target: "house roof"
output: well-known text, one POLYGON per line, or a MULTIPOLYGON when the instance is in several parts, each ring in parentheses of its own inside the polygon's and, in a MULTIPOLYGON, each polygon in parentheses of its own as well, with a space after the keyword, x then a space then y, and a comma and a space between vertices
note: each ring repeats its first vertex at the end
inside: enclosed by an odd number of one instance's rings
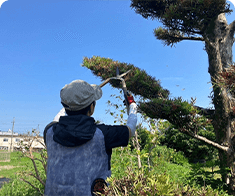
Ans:
POLYGON ((13 134, 12 133, 12 131, 9 129, 8 132, 4 132, 0 130, 0 135, 10 135, 14 135, 14 136, 18 135, 18 133, 14 133, 14 131, 13 134))

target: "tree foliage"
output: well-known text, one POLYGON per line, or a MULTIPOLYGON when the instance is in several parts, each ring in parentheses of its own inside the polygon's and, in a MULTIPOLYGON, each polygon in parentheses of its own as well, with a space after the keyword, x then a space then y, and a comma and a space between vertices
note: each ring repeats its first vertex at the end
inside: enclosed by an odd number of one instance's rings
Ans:
MULTIPOLYGON (((133 65, 118 62, 111 59, 98 57, 99 56, 94 56, 90 58, 85 57, 82 65, 92 70, 93 74, 101 77, 103 81, 108 78, 116 75, 116 66, 118 66, 121 74, 131 69, 132 71, 126 76, 124 78, 126 82, 127 89, 136 95, 140 95, 145 101, 139 102, 138 105, 140 110, 145 113, 151 118, 160 119, 165 119, 176 126, 178 128, 184 131, 189 130, 197 131, 199 127, 203 127, 206 123, 210 123, 205 118, 196 116, 198 113, 197 108, 193 107, 194 102, 193 98, 190 102, 184 100, 180 97, 171 99, 169 96, 169 91, 162 88, 159 82, 155 78, 148 75, 145 71, 138 68, 133 65)), ((118 81, 114 80, 109 83, 114 87, 121 88, 121 86, 118 81)))
POLYGON ((160 27, 155 30, 155 35, 159 40, 163 40, 166 45, 172 45, 178 42, 189 38, 192 40, 204 40, 203 35, 212 33, 213 28, 212 28, 214 20, 219 14, 224 13, 230 13, 229 4, 226 3, 226 0, 162 0, 149 0, 145 1, 139 0, 132 0, 131 6, 135 11, 136 13, 141 15, 146 19, 150 18, 159 20, 163 24, 164 28, 160 27))
MULTIPOLYGON (((117 65, 119 67, 120 75, 125 72, 131 69, 132 71, 127 75, 124 78, 126 82, 126 85, 129 91, 130 91, 136 95, 140 95, 145 98, 151 99, 153 98, 160 97, 167 98, 169 95, 169 91, 165 89, 162 88, 159 81, 155 79, 155 77, 149 75, 143 70, 131 64, 123 63, 118 62, 108 58, 104 58, 97 56, 93 56, 93 58, 89 58, 85 57, 83 60, 83 62, 82 66, 86 67, 92 71, 94 75, 101 77, 102 80, 104 80, 111 77, 115 77, 116 75, 116 69, 117 65)), ((113 87, 120 88, 121 88, 121 85, 119 80, 111 80, 110 83, 113 87)))

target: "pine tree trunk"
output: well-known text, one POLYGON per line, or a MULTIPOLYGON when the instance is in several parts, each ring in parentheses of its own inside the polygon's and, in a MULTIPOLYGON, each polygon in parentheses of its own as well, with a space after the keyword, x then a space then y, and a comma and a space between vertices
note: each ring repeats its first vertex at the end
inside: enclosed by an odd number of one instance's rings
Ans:
POLYGON ((222 86, 217 83, 220 76, 220 72, 230 69, 233 62, 232 59, 233 34, 230 29, 224 14, 220 14, 213 24, 212 23, 208 29, 208 35, 204 35, 204 37, 207 37, 206 44, 206 50, 208 54, 209 60, 209 73, 211 77, 211 81, 213 85, 213 90, 214 94, 213 99, 215 110, 213 125, 216 135, 216 139, 219 144, 230 147, 228 151, 219 150, 220 166, 221 170, 223 171, 222 176, 223 181, 227 183, 230 190, 230 194, 235 195, 235 165, 234 148, 233 150, 234 142, 234 135, 235 131, 233 126, 234 122, 231 116, 232 109, 235 105, 234 97, 230 94, 229 90, 222 86), (226 173, 226 168, 230 168, 230 173, 226 173), (215 32, 209 32, 212 28, 215 32))

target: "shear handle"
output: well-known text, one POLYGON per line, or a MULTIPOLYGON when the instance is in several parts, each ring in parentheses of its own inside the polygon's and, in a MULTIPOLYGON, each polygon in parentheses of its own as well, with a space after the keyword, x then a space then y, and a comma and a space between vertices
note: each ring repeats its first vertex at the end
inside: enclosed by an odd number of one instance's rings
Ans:
POLYGON ((122 79, 122 88, 124 95, 126 105, 127 111, 128 116, 129 114, 129 102, 127 96, 127 90, 126 85, 124 79, 122 79))

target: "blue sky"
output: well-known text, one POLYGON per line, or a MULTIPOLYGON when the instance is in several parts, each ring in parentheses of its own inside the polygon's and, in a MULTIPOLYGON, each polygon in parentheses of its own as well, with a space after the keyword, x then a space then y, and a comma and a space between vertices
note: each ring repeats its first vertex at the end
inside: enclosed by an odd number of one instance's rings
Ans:
MULTIPOLYGON (((13 117, 15 120, 14 132, 24 133, 38 127, 42 136, 44 127, 52 120, 62 107, 60 103, 60 91, 63 86, 78 78, 93 84, 100 84, 102 80, 92 75, 91 71, 80 66, 84 57, 101 56, 124 62, 133 64, 160 80, 163 87, 169 89, 172 97, 182 96, 186 100, 197 97, 196 105, 204 107, 211 107, 209 96, 211 89, 210 78, 208 72, 208 58, 206 53, 203 49, 204 45, 200 42, 186 41, 179 43, 173 48, 165 46, 153 36, 153 30, 162 25, 159 22, 145 19, 141 16, 136 14, 130 7, 130 0, 103 1, 59 0, 7 0, 0 9, 0 93, 0 130, 5 131, 12 128, 13 117)), ((110 95, 119 92, 108 84, 103 88, 103 96, 97 103, 94 118, 108 124, 113 124, 114 119, 105 112, 110 95)), ((227 17, 229 23, 235 18, 235 14, 233 13, 227 17)), ((230 7, 234 10, 232 3, 230 7)))

